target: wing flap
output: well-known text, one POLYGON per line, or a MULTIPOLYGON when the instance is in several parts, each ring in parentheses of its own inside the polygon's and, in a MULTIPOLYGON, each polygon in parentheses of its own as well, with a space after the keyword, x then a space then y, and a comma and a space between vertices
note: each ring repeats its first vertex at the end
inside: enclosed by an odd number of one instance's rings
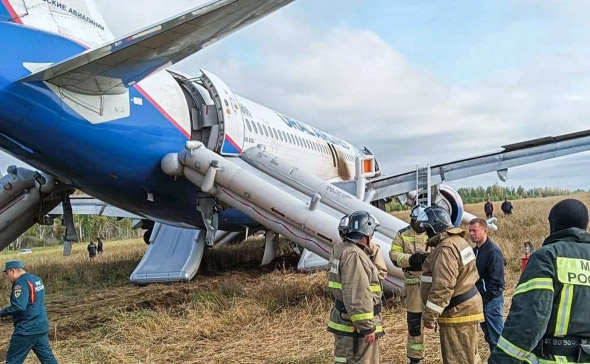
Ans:
POLYGON ((94 95, 124 93, 126 88, 140 81, 152 73, 178 62, 240 29, 260 19, 295 0, 220 0, 195 9, 117 40, 110 44, 89 51, 24 77, 19 81, 26 82, 46 81, 78 93, 94 95))

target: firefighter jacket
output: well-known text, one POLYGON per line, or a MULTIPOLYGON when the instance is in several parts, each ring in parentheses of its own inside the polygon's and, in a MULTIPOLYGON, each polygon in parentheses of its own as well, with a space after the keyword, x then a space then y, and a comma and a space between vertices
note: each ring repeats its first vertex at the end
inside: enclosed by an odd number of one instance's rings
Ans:
POLYGON ((371 242, 368 248, 370 252, 370 259, 374 264, 377 269, 380 281, 382 287, 383 286, 383 282, 386 278, 388 273, 387 267, 381 251, 379 245, 372 243, 371 242))
POLYGON ((353 336, 357 333, 362 336, 376 332, 378 336, 383 335, 381 312, 382 282, 379 275, 379 270, 371 258, 379 257, 383 260, 379 247, 371 243, 370 246, 362 247, 350 241, 335 244, 329 261, 328 280, 328 288, 335 300, 335 305, 331 312, 328 331, 341 336, 353 336))
POLYGON ((419 284, 421 270, 415 271, 410 268, 409 257, 415 253, 426 253, 426 242, 428 238, 426 233, 418 234, 410 225, 397 233, 392 243, 389 255, 394 265, 404 270, 404 284, 419 284))
POLYGON ((45 294, 43 281, 38 277, 29 273, 24 273, 13 283, 10 301, 10 306, 0 310, 0 317, 12 316, 14 327, 14 335, 23 335, 21 336, 43 334, 49 332, 49 324, 46 312, 44 294, 45 294))
POLYGON ((422 300, 425 305, 423 316, 423 321, 428 322, 438 321, 439 325, 457 326, 465 324, 484 322, 482 299, 475 287, 475 283, 479 278, 476 266, 476 258, 472 247, 464 238, 465 232, 459 228, 450 228, 428 240, 428 245, 435 247, 424 263, 423 268, 421 291, 422 300), (469 298, 462 301, 465 297, 469 298))
POLYGON ((590 311, 588 307, 590 300, 590 235, 585 231, 574 227, 551 234, 545 241, 542 248, 532 254, 515 290, 509 315, 505 324, 504 330, 488 363, 551 363, 568 362, 564 356, 543 356, 540 349, 544 342, 570 342, 577 338, 590 338, 590 311))

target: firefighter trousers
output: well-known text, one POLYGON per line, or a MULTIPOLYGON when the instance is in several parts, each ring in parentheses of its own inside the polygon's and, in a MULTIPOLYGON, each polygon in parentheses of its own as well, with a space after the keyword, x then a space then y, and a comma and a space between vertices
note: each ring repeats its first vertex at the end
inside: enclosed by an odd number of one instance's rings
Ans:
POLYGON ((357 338, 357 349, 355 354, 354 340, 353 337, 347 336, 333 335, 335 336, 334 359, 334 363, 361 364, 376 364, 380 363, 380 355, 379 338, 371 345, 365 343, 364 338, 360 337, 357 338))
POLYGON ((415 284, 405 284, 406 292, 405 302, 407 313, 407 324, 408 328, 407 343, 407 356, 412 359, 424 359, 423 329, 422 324, 422 313, 423 305, 420 292, 420 283, 415 284))
POLYGON ((440 332, 441 350, 444 364, 481 364, 481 359, 478 352, 478 330, 479 324, 475 322, 471 324, 466 324, 459 326, 440 326, 440 332))

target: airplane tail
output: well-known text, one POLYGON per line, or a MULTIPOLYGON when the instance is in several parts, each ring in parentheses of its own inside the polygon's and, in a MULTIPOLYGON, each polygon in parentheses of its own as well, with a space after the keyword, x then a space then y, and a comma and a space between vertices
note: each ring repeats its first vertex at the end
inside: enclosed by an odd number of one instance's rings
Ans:
POLYGON ((95 47, 111 41, 114 37, 96 6, 94 0, 0 0, 0 21, 8 21, 21 24, 47 32, 57 34, 70 39, 89 48, 95 47))

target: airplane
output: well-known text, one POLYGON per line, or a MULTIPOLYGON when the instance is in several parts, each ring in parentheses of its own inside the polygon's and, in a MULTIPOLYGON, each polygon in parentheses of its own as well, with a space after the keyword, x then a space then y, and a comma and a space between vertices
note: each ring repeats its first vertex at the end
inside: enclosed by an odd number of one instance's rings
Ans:
POLYGON ((406 173, 389 175, 380 170, 375 156, 366 148, 359 148, 327 132, 234 94, 221 78, 205 69, 198 75, 187 75, 169 67, 286 5, 294 0, 217 0, 120 38, 114 37, 92 0, 43 0, 32 3, 21 0, 0 1, 0 148, 39 171, 12 167, 0 181, 0 250, 35 223, 48 223, 48 213, 62 202, 68 241, 76 241, 69 196, 75 188, 152 223, 151 245, 140 265, 147 270, 135 272, 131 279, 139 283, 190 279, 197 271, 204 246, 213 246, 228 237, 218 231, 234 233, 262 227, 267 230, 265 262, 276 253, 276 233, 325 258, 330 254, 331 246, 340 240, 337 230, 340 217, 358 208, 375 213, 381 224, 374 240, 382 247, 389 271, 386 288, 395 291, 403 287, 403 273, 392 265, 387 254, 393 235, 408 224, 384 212, 385 201, 396 196, 406 204, 437 204, 448 208, 456 225, 474 216, 464 212, 460 195, 445 182, 495 170, 505 180, 508 168, 590 149, 590 131, 539 139, 506 146, 501 151, 440 165, 421 167, 406 173), (174 259, 178 268, 164 269, 174 259), (184 242, 185 250, 176 242, 184 242))

